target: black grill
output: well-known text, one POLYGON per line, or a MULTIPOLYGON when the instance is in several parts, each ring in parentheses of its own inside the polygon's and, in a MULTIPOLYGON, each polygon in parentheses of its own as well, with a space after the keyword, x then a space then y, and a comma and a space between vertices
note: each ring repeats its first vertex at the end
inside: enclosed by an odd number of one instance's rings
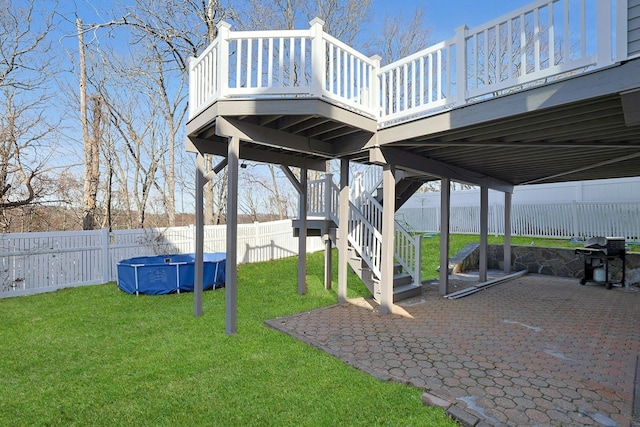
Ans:
POLYGON ((575 254, 581 254, 584 258, 584 276, 580 282, 583 286, 588 281, 593 281, 605 284, 607 289, 612 289, 612 283, 609 276, 609 262, 620 258, 622 262, 622 279, 620 283, 624 287, 625 279, 626 257, 625 237, 594 237, 585 241, 584 247, 575 249, 575 254), (604 269, 604 278, 595 276, 602 273, 599 269, 604 269))

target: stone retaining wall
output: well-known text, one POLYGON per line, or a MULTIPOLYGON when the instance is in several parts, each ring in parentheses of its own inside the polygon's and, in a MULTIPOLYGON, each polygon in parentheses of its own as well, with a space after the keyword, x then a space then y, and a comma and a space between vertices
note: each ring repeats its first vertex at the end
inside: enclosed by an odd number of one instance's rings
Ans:
MULTIPOLYGON (((582 256, 575 253, 575 248, 552 248, 532 246, 512 246, 511 272, 526 270, 533 273, 566 277, 582 278, 584 274, 584 260, 582 256)), ((627 253, 626 258, 626 285, 640 284, 640 253, 627 253)), ((477 244, 473 247, 467 246, 465 259, 455 263, 453 270, 464 271, 478 268, 478 257, 479 249, 477 244)), ((489 245, 488 252, 488 269, 504 270, 504 249, 502 245, 489 245)), ((612 281, 620 281, 622 263, 619 258, 609 263, 609 271, 612 281)), ((452 260, 457 259, 457 254, 452 260)))

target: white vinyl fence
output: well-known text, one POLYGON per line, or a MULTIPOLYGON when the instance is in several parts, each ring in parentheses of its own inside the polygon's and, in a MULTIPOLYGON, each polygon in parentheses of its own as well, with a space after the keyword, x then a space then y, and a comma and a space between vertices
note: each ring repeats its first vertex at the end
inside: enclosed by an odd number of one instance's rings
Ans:
MULTIPOLYGON (((571 203, 557 203, 513 204, 511 218, 512 225, 511 232, 514 236, 567 238, 578 237, 611 236, 624 237, 632 242, 640 240, 640 202, 575 202, 571 203)), ((419 208, 401 208, 396 214, 396 219, 415 231, 436 232, 440 231, 440 208, 436 206, 419 208)), ((480 234, 480 206, 451 206, 450 229, 451 233, 472 234, 480 234)), ((489 209, 489 234, 504 235, 504 204, 490 204, 489 209)))
MULTIPOLYGON (((121 260, 134 257, 164 254, 189 253, 195 252, 195 226, 169 228, 122 230, 110 232, 105 230, 61 232, 0 234, 0 251, 1 267, 0 298, 10 296, 44 292, 69 287, 104 283, 117 280, 117 263, 121 260)), ((297 255, 298 238, 294 237, 291 220, 239 225, 237 234, 238 250, 237 256, 240 263, 249 263, 272 260, 297 255)), ((205 226, 204 252, 226 252, 226 225, 205 226)), ((325 248, 320 237, 308 237, 307 252, 314 252, 325 248)))

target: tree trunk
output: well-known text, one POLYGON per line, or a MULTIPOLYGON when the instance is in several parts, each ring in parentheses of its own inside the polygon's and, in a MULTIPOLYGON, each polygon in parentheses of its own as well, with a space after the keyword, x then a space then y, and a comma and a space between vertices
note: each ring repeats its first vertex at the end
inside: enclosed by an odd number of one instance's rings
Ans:
POLYGON ((86 63, 84 38, 82 20, 77 17, 76 24, 78 33, 80 74, 79 79, 80 101, 81 124, 83 137, 85 170, 83 201, 83 230, 91 230, 95 228, 96 222, 95 218, 97 189, 97 180, 96 173, 97 165, 94 166, 95 159, 94 150, 94 140, 90 136, 88 119, 87 114, 87 82, 86 63))

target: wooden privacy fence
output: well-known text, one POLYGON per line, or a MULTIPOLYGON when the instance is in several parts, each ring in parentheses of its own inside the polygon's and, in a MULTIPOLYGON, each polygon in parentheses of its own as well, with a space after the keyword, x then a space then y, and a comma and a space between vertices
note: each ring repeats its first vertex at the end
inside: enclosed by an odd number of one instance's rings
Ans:
MULTIPOLYGON (((512 225, 511 233, 515 236, 569 238, 575 237, 618 236, 633 241, 640 239, 640 202, 572 202, 574 203, 513 204, 511 218, 512 225)), ((440 231, 440 208, 436 206, 420 208, 402 208, 396 214, 396 218, 402 223, 408 224, 409 228, 418 231, 440 231)), ((454 233, 480 234, 480 206, 452 206, 450 217, 450 231, 454 233)), ((504 235, 504 205, 492 203, 489 207, 489 234, 504 235)))
MULTIPOLYGON (((120 260, 140 256, 194 252, 195 226, 166 228, 123 230, 109 232, 105 229, 90 231, 0 234, 0 249, 1 269, 0 297, 37 293, 69 287, 104 283, 117 280, 117 264, 120 260)), ((298 251, 298 238, 293 236, 291 219, 272 222, 239 225, 237 235, 238 248, 237 258, 240 263, 249 263, 272 260, 297 255, 298 251)), ((226 252, 226 225, 205 226, 204 252, 226 252)), ((319 237, 309 237, 307 244, 308 253, 325 248, 319 237)))

